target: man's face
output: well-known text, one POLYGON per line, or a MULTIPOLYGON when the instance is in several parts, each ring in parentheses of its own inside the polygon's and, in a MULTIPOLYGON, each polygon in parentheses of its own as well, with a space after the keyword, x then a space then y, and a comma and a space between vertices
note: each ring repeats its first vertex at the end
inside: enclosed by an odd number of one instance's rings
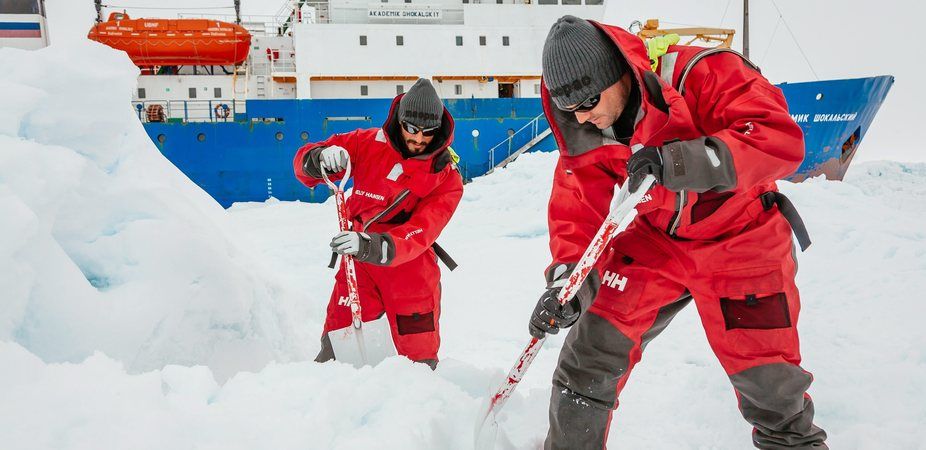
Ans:
POLYGON ((591 122, 599 129, 604 130, 611 126, 620 116, 627 104, 631 86, 631 74, 628 72, 623 75, 619 81, 602 91, 600 100, 595 107, 587 111, 577 111, 574 113, 578 122, 582 124, 586 122, 591 122))
POLYGON ((409 152, 416 155, 422 153, 428 146, 434 138, 434 134, 427 136, 420 130, 413 134, 408 131, 405 126, 400 126, 403 139, 409 152))

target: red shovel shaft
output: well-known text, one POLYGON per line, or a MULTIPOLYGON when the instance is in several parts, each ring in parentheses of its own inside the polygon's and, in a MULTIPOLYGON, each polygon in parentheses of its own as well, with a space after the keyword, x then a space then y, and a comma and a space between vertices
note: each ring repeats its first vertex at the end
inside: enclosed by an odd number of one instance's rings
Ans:
MULTIPOLYGON (((342 255, 342 265, 344 268, 346 281, 348 289, 348 301, 347 303, 350 308, 352 316, 352 323, 355 328, 360 329, 362 324, 361 315, 361 308, 359 300, 359 292, 354 259, 352 255, 342 255)), ((350 176, 351 168, 350 160, 348 160, 344 175, 339 185, 335 185, 327 176, 323 167, 321 169, 325 182, 333 192, 335 199, 339 224, 340 231, 351 231, 352 225, 348 218, 344 189, 346 183, 350 176)))

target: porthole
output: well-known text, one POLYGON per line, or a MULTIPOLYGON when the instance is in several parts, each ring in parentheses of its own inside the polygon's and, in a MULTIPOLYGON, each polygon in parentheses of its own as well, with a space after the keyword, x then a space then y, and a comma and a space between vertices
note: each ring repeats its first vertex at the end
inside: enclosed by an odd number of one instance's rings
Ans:
POLYGON ((166 136, 163 134, 159 134, 157 137, 157 141, 161 144, 163 144, 166 140, 166 136))
POLYGON ((300 135, 300 137, 303 141, 307 141, 309 137, 309 136, 308 132, 304 131, 302 131, 300 135))
POLYGON ((515 131, 514 130, 509 128, 507 131, 507 135, 510 137, 514 135, 515 133, 515 131))
POLYGON ((283 140, 284 136, 284 134, 283 133, 278 131, 275 135, 276 140, 281 141, 283 140))
POLYGON ((823 95, 822 93, 818 93, 815 98, 817 99, 815 100, 819 100, 818 101, 823 99, 823 95))
POLYGON ((201 142, 205 141, 206 137, 204 133, 200 133, 197 135, 197 139, 200 143, 201 142))

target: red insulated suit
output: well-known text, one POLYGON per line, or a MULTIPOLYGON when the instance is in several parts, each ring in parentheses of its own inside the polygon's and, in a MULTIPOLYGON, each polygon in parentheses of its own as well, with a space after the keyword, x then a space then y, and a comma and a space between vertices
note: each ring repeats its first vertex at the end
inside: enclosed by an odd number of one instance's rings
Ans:
MULTIPOLYGON (((306 144, 297 151, 294 161, 295 175, 309 188, 324 182, 304 172, 303 165, 307 154, 335 144, 346 149, 352 161, 353 192, 347 200, 347 211, 355 231, 386 234, 394 247, 390 261, 383 265, 357 261, 356 267, 363 321, 373 320, 386 313, 398 353, 416 361, 436 362, 440 340, 438 321, 440 313, 440 271, 433 245, 453 214, 462 196, 463 185, 461 177, 452 163, 449 148, 453 134, 453 121, 448 111, 444 110, 441 127, 424 156, 405 157, 398 148, 405 148, 395 114, 401 95, 393 101, 388 118, 382 128, 366 129, 335 135, 322 142, 306 144)), ((338 304, 338 298, 348 296, 343 268, 335 275, 336 283, 330 298, 324 332, 349 326, 352 321, 349 306, 338 304)), ((332 180, 341 179, 339 173, 332 180)))
POLYGON ((682 151, 704 154, 706 139, 726 155, 722 168, 734 182, 726 189, 675 193, 658 184, 646 195, 633 224, 612 243, 596 266, 600 283, 594 302, 569 331, 555 374, 546 448, 604 448, 612 412, 618 405, 618 396, 644 349, 693 298, 711 346, 734 386, 741 413, 753 427, 753 444, 761 448, 825 448, 823 431, 812 424, 813 404, 806 392, 812 377, 799 366, 801 359, 796 328, 800 306, 790 225, 776 205, 761 201, 764 194, 777 192, 775 181, 793 172, 805 156, 801 130, 790 118, 784 96, 738 53, 672 45, 654 73, 642 40, 620 28, 594 23, 611 41, 628 62, 642 101, 628 146, 606 137, 590 123, 579 124, 574 114, 560 111, 552 102, 545 82, 542 89, 543 107, 560 150, 548 212, 552 264, 548 272, 563 264, 572 267, 579 259, 608 212, 616 183, 625 183, 627 161, 633 152, 645 146, 663 147, 676 141, 682 151))

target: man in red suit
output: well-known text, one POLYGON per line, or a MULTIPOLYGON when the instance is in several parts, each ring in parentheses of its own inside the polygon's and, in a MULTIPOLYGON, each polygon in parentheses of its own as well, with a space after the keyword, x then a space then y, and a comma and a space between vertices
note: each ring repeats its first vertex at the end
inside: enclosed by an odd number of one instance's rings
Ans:
MULTIPOLYGON (((352 231, 338 233, 331 241, 331 247, 337 253, 355 256, 363 321, 374 320, 385 314, 388 318, 397 352, 411 359, 436 367, 439 347, 440 279, 437 256, 446 256, 434 242, 450 219, 462 197, 462 179, 455 166, 450 145, 453 135, 453 120, 428 80, 420 79, 409 91, 395 98, 385 123, 381 128, 366 129, 335 135, 322 142, 307 144, 299 149, 293 162, 296 177, 310 188, 322 182, 322 167, 333 181, 341 178, 349 157, 352 164, 353 192, 347 201, 348 215, 353 224, 352 231)), ((350 307, 337 302, 348 295, 344 271, 339 269, 329 303, 321 350, 315 361, 323 362, 335 358, 326 332, 351 325, 350 307)))
POLYGON ((741 413, 753 427, 752 444, 763 449, 826 448, 824 431, 813 424, 813 402, 806 392, 813 377, 801 368, 797 328, 800 300, 795 281, 796 266, 791 229, 804 247, 810 243, 792 204, 778 192, 775 181, 794 172, 805 156, 801 129, 791 120, 782 92, 768 82, 751 62, 731 50, 675 45, 659 58, 657 73, 641 39, 621 29, 565 15, 551 27, 543 52, 542 103, 560 150, 548 212, 552 262, 547 271, 548 284, 530 319, 530 331, 537 338, 571 325, 554 374, 547 448, 568 449, 604 448, 618 396, 644 349, 683 307, 694 301, 710 345, 733 385, 741 413), (561 307, 555 298, 608 212, 616 183, 630 182, 633 190, 651 173, 658 180, 639 206, 637 219, 613 242, 574 299, 561 307))

